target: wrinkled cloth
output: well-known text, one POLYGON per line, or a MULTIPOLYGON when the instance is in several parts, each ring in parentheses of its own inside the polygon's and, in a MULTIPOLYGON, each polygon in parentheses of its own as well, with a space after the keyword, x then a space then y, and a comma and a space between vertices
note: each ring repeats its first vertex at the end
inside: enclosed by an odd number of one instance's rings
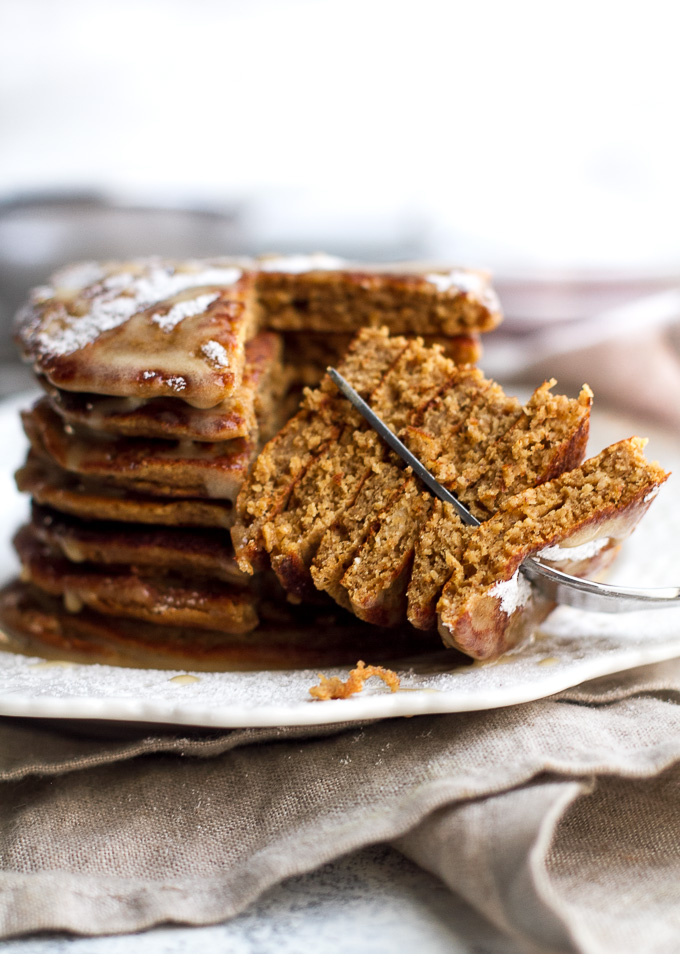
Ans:
POLYGON ((46 930, 93 934, 133 932, 160 923, 207 924, 233 917, 275 884, 368 844, 386 841, 437 876, 523 950, 566 952, 670 952, 679 949, 680 921, 680 660, 598 680, 537 702, 484 712, 402 718, 332 727, 168 733, 118 728, 5 720, 0 723, 0 935, 6 937, 46 930))

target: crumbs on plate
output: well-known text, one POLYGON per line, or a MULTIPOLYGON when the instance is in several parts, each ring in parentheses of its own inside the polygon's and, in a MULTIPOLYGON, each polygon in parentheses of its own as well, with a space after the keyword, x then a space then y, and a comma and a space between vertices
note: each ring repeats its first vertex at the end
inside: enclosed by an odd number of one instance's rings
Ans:
POLYGON ((396 692, 400 685, 400 679, 394 671, 380 666, 366 665, 364 661, 359 660, 356 667, 350 671, 348 678, 344 681, 338 677, 327 677, 319 672, 320 684, 310 688, 309 692, 312 697, 318 700, 345 699, 356 693, 361 692, 367 679, 377 675, 387 685, 392 692, 396 692))

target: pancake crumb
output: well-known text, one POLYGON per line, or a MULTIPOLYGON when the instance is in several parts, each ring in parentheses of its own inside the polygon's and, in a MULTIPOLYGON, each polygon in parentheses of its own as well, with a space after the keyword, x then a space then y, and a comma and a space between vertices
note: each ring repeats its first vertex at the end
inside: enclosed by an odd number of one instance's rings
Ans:
POLYGON ((391 692, 396 692, 400 686, 400 679, 394 671, 380 666, 366 665, 364 661, 359 660, 356 667, 350 671, 348 678, 344 681, 338 677, 327 677, 319 672, 320 684, 310 688, 309 692, 312 697, 318 700, 345 699, 363 690, 365 682, 371 677, 376 676, 382 680, 391 692))

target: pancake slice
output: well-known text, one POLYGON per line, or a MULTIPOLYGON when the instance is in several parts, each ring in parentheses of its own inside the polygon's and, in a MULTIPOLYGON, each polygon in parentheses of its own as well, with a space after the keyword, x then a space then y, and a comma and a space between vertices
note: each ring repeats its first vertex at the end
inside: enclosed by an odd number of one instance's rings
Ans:
POLYGON ((213 527, 230 528, 234 520, 234 507, 227 501, 200 499, 170 499, 145 495, 80 477, 38 457, 31 451, 25 464, 14 476, 20 492, 29 493, 39 504, 51 507, 58 511, 86 520, 116 521, 173 527, 213 527))
POLYGON ((17 316, 17 339, 27 360, 55 386, 66 390, 133 398, 178 397, 196 408, 212 408, 234 393, 241 383, 245 361, 244 342, 257 332, 258 309, 253 294, 255 275, 226 260, 173 262, 155 259, 111 264, 84 263, 64 269, 53 276, 50 285, 33 291, 30 302, 17 316))
POLYGON ((287 387, 288 378, 281 365, 282 346, 280 337, 272 333, 261 333, 245 344, 246 361, 242 383, 235 393, 213 408, 203 409, 194 408, 179 397, 149 399, 104 396, 96 394, 71 392, 57 389, 44 378, 40 381, 47 392, 52 407, 67 424, 83 426, 102 433, 120 436, 216 442, 254 436, 258 430, 258 421, 268 427, 287 387))
POLYGON ((237 567, 228 533, 224 530, 191 528, 151 527, 140 524, 83 521, 34 504, 32 510, 31 527, 36 538, 57 554, 75 563, 85 563, 129 565, 160 575, 200 576, 211 577, 239 586, 247 586, 249 579, 237 567))
POLYGON ((590 387, 584 386, 576 400, 550 393, 556 382, 552 379, 537 388, 523 409, 523 413, 513 427, 483 453, 479 452, 474 458, 478 480, 468 473, 464 482, 458 481, 453 491, 461 492, 463 486, 472 488, 470 492, 489 513, 493 513, 504 500, 529 486, 549 480, 566 470, 570 470, 583 460, 589 435, 589 424, 593 395, 590 387))
MULTIPOLYGON (((446 488, 461 494, 477 474, 472 469, 472 462, 485 462, 489 447, 522 416, 522 406, 516 398, 506 395, 498 384, 486 378, 475 368, 461 368, 438 396, 418 412, 412 424, 404 428, 402 438, 407 446, 446 488)), ((476 516, 481 517, 476 508, 476 498, 463 497, 476 516)))
POLYGON ((260 258, 257 291, 266 326, 277 330, 345 333, 387 325, 394 334, 426 334, 450 336, 490 330, 499 324, 502 317, 499 302, 491 287, 488 273, 463 269, 445 269, 405 263, 390 265, 362 265, 322 256, 278 256, 260 258))
MULTIPOLYGON (((236 503, 237 519, 231 534, 239 566, 246 572, 261 570, 269 564, 263 531, 264 526, 285 509, 290 493, 316 457, 331 451, 344 428, 365 430, 360 416, 339 393, 329 377, 324 377, 318 389, 306 392, 300 410, 264 448, 258 457, 236 503)), ((385 375, 409 344, 404 338, 390 338, 385 329, 360 333, 346 355, 339 370, 365 398, 376 389, 385 375)))
POLYGON ((445 585, 450 581, 456 587, 464 580, 463 555, 469 534, 468 529, 450 503, 435 499, 428 515, 422 524, 414 549, 413 568, 407 590, 407 616, 411 624, 420 631, 434 630, 437 626, 436 606, 445 585))
MULTIPOLYGON (((271 517, 263 526, 264 544, 270 555, 271 565, 285 589, 297 598, 308 599, 315 590, 309 569, 324 532, 345 509, 352 506, 362 485, 387 452, 383 443, 346 402, 343 411, 343 429, 335 440, 329 443, 310 465, 293 488, 284 511, 271 517)), ((450 360, 442 356, 439 349, 428 349, 418 340, 409 341, 369 396, 370 403, 390 426, 397 430, 404 421, 410 420, 415 408, 430 400, 449 379, 455 369, 450 360)), ((374 344, 370 335, 357 342, 355 353, 360 355, 364 349, 370 355, 374 344)), ((401 472, 396 472, 395 480, 401 482, 401 472)))
MULTIPOLYGON (((549 381, 537 388, 511 427, 494 440, 495 427, 491 427, 490 438, 471 445, 467 458, 462 452, 455 468, 448 468, 447 455, 440 459, 435 471, 440 481, 442 475, 450 476, 447 485, 478 519, 487 520, 490 514, 488 507, 496 508, 509 497, 528 487, 534 487, 579 464, 583 459, 588 438, 592 392, 584 387, 577 401, 549 392, 555 382, 549 381)), ((437 624, 436 605, 444 586, 454 573, 465 536, 463 523, 453 507, 438 501, 425 522, 416 544, 411 580, 408 591, 408 619, 417 629, 434 629, 437 624)))
POLYGON ((373 432, 346 428, 332 448, 315 458, 292 490, 285 510, 271 518, 263 527, 264 542, 270 558, 272 568, 286 591, 299 599, 311 599, 316 591, 308 570, 324 533, 336 517, 353 503, 364 482, 372 471, 372 466, 385 452, 377 435, 373 432))
POLYGON ((414 549, 423 523, 432 504, 430 493, 423 493, 419 481, 411 477, 406 482, 389 507, 377 517, 370 532, 340 581, 340 586, 345 590, 350 607, 359 618, 375 625, 389 627, 402 623, 406 615, 406 592, 411 574, 414 549))
MULTIPOLYGON (((496 508, 511 495, 544 482, 580 463, 584 457, 588 435, 592 393, 585 387, 577 400, 551 394, 552 380, 536 390, 512 425, 494 440, 496 429, 493 416, 488 438, 472 444, 467 455, 460 453, 457 466, 449 468, 446 454, 439 460, 435 472, 440 480, 444 476, 450 478, 445 482, 478 519, 488 520, 490 507, 496 508)), ((462 521, 450 505, 437 502, 426 521, 416 544, 413 569, 408 591, 408 618, 419 630, 436 628, 436 605, 444 586, 455 571, 459 548, 464 537, 462 521)))
POLYGON ((546 483, 528 489, 506 500, 496 514, 477 528, 467 530, 468 538, 461 563, 445 587, 437 605, 440 634, 446 644, 459 649, 476 659, 493 659, 509 649, 551 608, 517 572, 522 561, 548 547, 569 549, 600 540, 617 545, 631 533, 668 476, 658 464, 646 460, 642 451, 646 442, 638 437, 609 446, 596 457, 546 483))
POLYGON ((48 458, 66 470, 143 493, 171 497, 202 497, 235 500, 256 452, 256 445, 252 440, 241 438, 231 441, 211 443, 201 442, 175 442, 111 437, 66 425, 51 407, 47 398, 42 398, 31 410, 22 413, 22 421, 33 450, 39 457, 48 458))
POLYGON ((352 505, 339 515, 323 535, 310 568, 311 577, 317 589, 327 592, 340 605, 349 610, 350 603, 341 581, 363 543, 380 520, 382 512, 387 510, 401 495, 409 480, 403 469, 396 461, 396 457, 389 457, 384 461, 373 465, 371 472, 362 485, 352 505))
POLYGON ((121 616, 144 620, 163 625, 187 626, 236 634, 248 632, 257 626, 256 596, 252 592, 220 581, 197 578, 185 579, 181 577, 144 575, 131 566, 103 566, 88 563, 78 564, 54 556, 50 549, 40 542, 31 526, 27 524, 18 533, 13 541, 22 565, 22 578, 50 595, 62 597, 66 609, 77 613, 84 605, 111 616, 121 616))

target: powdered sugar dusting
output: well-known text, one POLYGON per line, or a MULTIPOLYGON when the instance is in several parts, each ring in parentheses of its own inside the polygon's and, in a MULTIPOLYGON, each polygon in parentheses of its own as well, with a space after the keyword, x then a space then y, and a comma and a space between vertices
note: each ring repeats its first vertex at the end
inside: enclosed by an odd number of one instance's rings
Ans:
POLYGON ((609 543, 610 538, 606 537, 596 539, 592 540, 578 546, 571 547, 565 546, 555 546, 547 547, 540 551, 537 555, 541 559, 553 562, 564 562, 589 559, 594 556, 609 543))
POLYGON ((40 304, 54 297, 55 293, 55 289, 51 286, 44 285, 42 286, 38 286, 32 289, 30 293, 30 304, 40 304))
POLYGON ((259 263, 260 270, 267 272, 282 272, 294 274, 301 274, 306 272, 317 271, 337 270, 343 268, 346 264, 343 259, 323 253, 315 253, 307 255, 297 254, 263 259, 259 263))
POLYGON ((229 357, 227 352, 223 345, 216 341, 211 339, 202 346, 201 351, 209 360, 220 367, 229 368, 229 357))
POLYGON ((530 601, 532 594, 530 583, 522 576, 518 570, 511 579, 497 582, 489 590, 487 594, 499 600, 501 609, 507 616, 511 616, 516 610, 524 606, 530 601))
POLYGON ((429 273, 425 275, 425 279, 436 287, 439 292, 446 292, 454 288, 462 293, 479 292, 484 288, 484 283, 481 276, 473 272, 464 271, 459 269, 454 269, 445 274, 435 273, 429 273))
POLYGON ((82 316, 73 316, 66 313, 60 313, 55 321, 49 323, 45 329, 38 336, 39 345, 43 351, 57 355, 65 355, 74 353, 95 341, 103 334, 119 326, 129 320, 138 309, 133 297, 108 299, 103 297, 92 302, 91 312, 82 316))
POLYGON ((202 313, 215 301, 219 298, 219 293, 209 294, 201 295, 193 299, 183 301, 173 305, 167 313, 163 314, 153 314, 151 320, 156 324, 165 332, 170 332, 182 321, 186 318, 193 317, 202 313))
MULTIPOLYGON (((223 288, 233 285, 242 275, 241 269, 233 267, 190 268, 177 272, 172 264, 165 266, 155 261, 147 263, 145 271, 138 275, 124 271, 105 276, 92 268, 92 263, 74 274, 72 269, 57 277, 65 290, 84 291, 85 286, 79 284, 85 278, 96 278, 95 283, 87 285, 87 292, 84 296, 89 300, 89 311, 82 315, 72 315, 62 310, 48 320, 38 336, 38 343, 44 352, 59 355, 71 354, 94 342, 103 334, 125 323, 134 315, 192 288, 213 286, 223 288)), ((185 310, 186 303, 178 303, 178 310, 162 317, 167 321, 164 330, 171 330, 177 322, 188 316, 185 310)))
POLYGON ((242 275, 241 269, 232 267, 222 268, 211 268, 195 271, 175 271, 170 267, 156 267, 135 280, 131 290, 139 304, 138 311, 168 299, 190 288, 211 286, 222 287, 232 286, 242 275))
POLYGON ((100 264, 94 261, 85 261, 64 267, 55 273, 52 279, 53 286, 68 291, 79 291, 102 280, 105 274, 100 264))

